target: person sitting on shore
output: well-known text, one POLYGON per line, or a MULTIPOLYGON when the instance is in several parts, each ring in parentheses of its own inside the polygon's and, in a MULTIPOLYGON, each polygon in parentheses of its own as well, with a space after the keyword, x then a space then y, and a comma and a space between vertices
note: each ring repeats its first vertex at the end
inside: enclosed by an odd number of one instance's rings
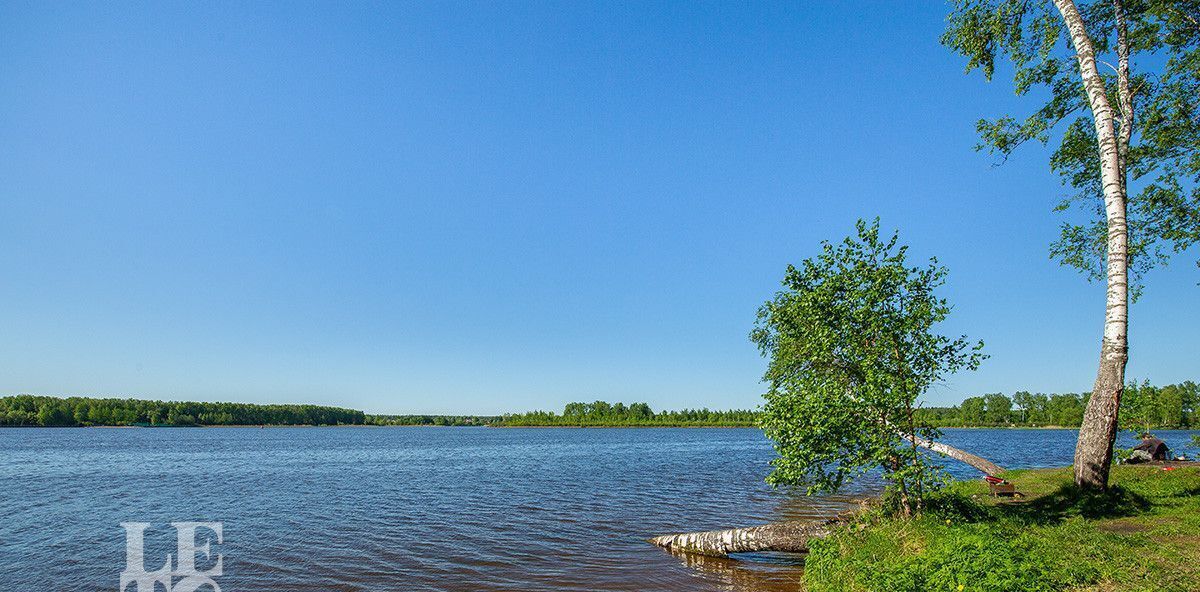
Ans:
POLYGON ((1170 458, 1170 452, 1168 447, 1162 440, 1155 437, 1148 433, 1143 433, 1141 436, 1142 441, 1133 447, 1131 455, 1127 462, 1131 464, 1154 461, 1167 460, 1170 458))

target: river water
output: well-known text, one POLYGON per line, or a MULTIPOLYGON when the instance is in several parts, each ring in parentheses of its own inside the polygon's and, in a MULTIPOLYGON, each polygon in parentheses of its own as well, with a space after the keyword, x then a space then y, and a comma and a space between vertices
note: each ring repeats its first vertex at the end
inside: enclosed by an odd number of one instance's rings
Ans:
MULTIPOLYGON (((844 495, 812 498, 771 488, 762 481, 773 453, 760 431, 748 429, 230 428, 181 429, 0 429, 0 591, 115 591, 127 563, 125 522, 145 522, 145 569, 157 569, 178 546, 169 522, 221 522, 223 538, 211 549, 222 556, 222 574, 211 578, 224 592, 277 591, 472 591, 637 591, 796 590, 801 569, 791 557, 763 554, 738 561, 675 557, 643 541, 656 534, 750 525, 773 520, 830 516, 879 484, 867 482, 849 488, 844 495)), ((1066 465, 1071 462, 1075 433, 1068 430, 947 430, 944 440, 1013 468, 1066 465)), ((1189 432, 1158 432, 1174 449, 1188 452, 1189 432)), ((195 566, 204 571, 214 564, 200 555, 195 566)), ((968 469, 956 473, 962 479, 976 476, 968 469)))

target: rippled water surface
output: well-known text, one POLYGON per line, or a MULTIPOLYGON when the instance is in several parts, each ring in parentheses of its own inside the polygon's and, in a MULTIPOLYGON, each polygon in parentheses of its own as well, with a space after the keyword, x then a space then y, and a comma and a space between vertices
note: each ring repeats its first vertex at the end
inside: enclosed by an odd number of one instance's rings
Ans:
MULTIPOLYGON (((801 571, 794 559, 767 554, 738 561, 675 557, 643 542, 655 534, 750 525, 771 520, 829 516, 876 485, 864 482, 843 496, 812 498, 770 489, 762 480, 773 452, 759 431, 747 429, 236 428, 176 429, 92 429, 0 429, 0 590, 115 590, 125 561, 124 521, 156 523, 147 534, 147 568, 160 567, 175 543, 168 521, 218 521, 224 524, 224 542, 214 548, 224 556, 224 575, 217 580, 223 592, 299 590, 520 590, 617 591, 794 590, 801 571)), ((949 430, 944 439, 1012 468, 1070 464, 1076 433, 1064 430, 949 430)), ((1188 433, 1165 433, 1172 448, 1183 448, 1188 433)))

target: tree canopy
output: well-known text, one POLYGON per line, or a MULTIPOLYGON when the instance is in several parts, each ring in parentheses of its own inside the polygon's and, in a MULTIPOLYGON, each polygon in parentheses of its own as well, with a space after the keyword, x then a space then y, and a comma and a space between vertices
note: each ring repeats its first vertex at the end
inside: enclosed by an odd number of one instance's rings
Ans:
POLYGON ((951 306, 934 292, 943 284, 948 271, 932 259, 924 266, 909 266, 906 247, 899 244, 898 235, 881 237, 878 219, 871 223, 859 220, 855 234, 836 244, 824 241, 820 254, 786 270, 782 290, 759 309, 757 325, 751 336, 769 362, 764 378, 769 386, 760 422, 779 454, 767 479, 774 484, 804 484, 810 493, 834 490, 849 480, 879 466, 903 496, 913 496, 918 506, 923 492, 939 480, 938 467, 917 450, 916 438, 935 439, 938 431, 915 416, 918 398, 933 384, 954 371, 976 368, 983 358, 982 343, 940 335, 935 327, 949 316, 951 306))
MULTIPOLYGON (((1076 2, 1100 62, 1100 75, 1116 110, 1117 133, 1129 144, 1122 151, 1122 174, 1128 176, 1129 261, 1136 299, 1141 274, 1200 240, 1200 0, 1100 0, 1092 2, 1076 2)), ((1095 123, 1064 21, 1050 0, 955 0, 942 43, 967 58, 967 71, 979 70, 988 81, 997 73, 998 63, 1008 60, 1016 93, 1041 103, 1025 116, 1004 115, 978 120, 979 148, 1006 158, 1025 143, 1055 144, 1048 164, 1072 190, 1056 203, 1055 210, 1079 212, 1062 223, 1060 236, 1051 248, 1051 256, 1097 280, 1104 279, 1108 223, 1103 209, 1104 197, 1095 123)))

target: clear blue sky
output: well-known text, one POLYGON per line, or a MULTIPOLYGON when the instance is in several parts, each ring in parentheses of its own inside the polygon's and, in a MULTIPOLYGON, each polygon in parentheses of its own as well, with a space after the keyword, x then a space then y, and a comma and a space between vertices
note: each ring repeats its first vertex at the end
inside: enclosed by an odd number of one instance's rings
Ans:
MULTIPOLYGON (((559 407, 570 400, 645 400, 655 407, 754 407, 760 402, 762 361, 747 338, 757 306, 776 290, 785 267, 814 253, 820 240, 845 236, 856 218, 879 216, 922 256, 937 254, 952 270, 946 293, 957 306, 947 331, 983 338, 992 357, 979 372, 953 377, 927 397, 935 404, 986 391, 1089 389, 1098 355, 1104 288, 1047 259, 1060 219, 1050 208, 1064 191, 1046 166, 1047 151, 1031 146, 1002 166, 973 150, 977 117, 1028 110, 1006 81, 986 84, 937 43, 947 8, 940 3, 737 3, 173 3, 76 5, 4 2, 0 15, 0 393, 77 394, 182 399, 329 403, 379 412, 496 412, 559 407)), ((1200 291, 1193 255, 1155 273, 1132 315, 1130 375, 1165 382, 1200 378, 1200 291)))

